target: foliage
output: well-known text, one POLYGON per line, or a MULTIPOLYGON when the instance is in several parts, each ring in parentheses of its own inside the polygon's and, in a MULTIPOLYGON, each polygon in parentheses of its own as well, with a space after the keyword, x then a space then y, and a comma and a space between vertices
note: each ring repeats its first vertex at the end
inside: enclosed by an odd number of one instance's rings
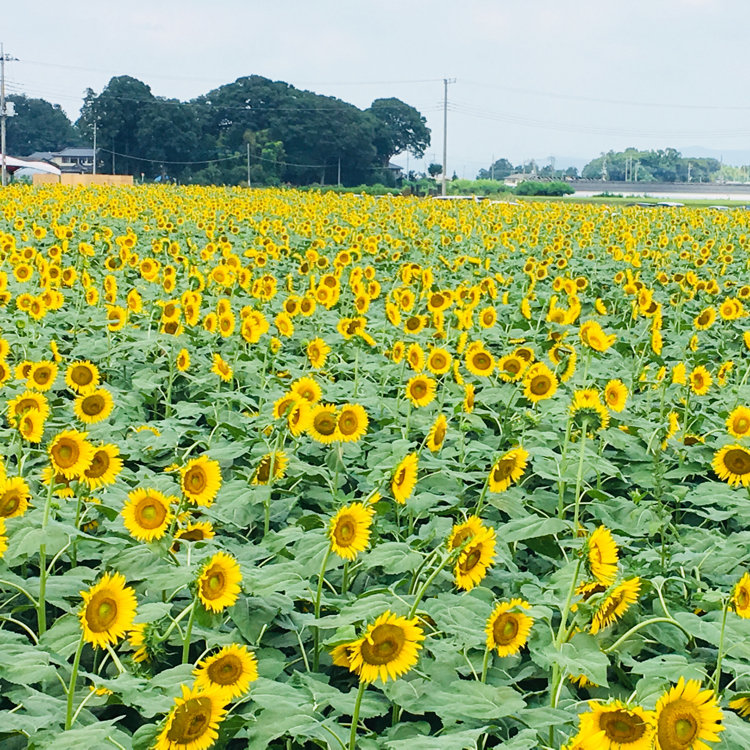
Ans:
POLYGON ((680 182, 705 182, 715 179, 721 165, 717 159, 709 158, 683 157, 680 152, 672 148, 643 151, 630 148, 620 152, 611 151, 589 162, 582 171, 582 178, 587 179, 600 179, 604 174, 608 180, 647 182, 651 181, 680 182))
POLYGON ((572 186, 566 182, 556 181, 527 180, 519 183, 513 191, 516 195, 537 196, 557 196, 573 194, 575 192, 572 186))
POLYGON ((407 151, 417 158, 422 158, 426 149, 430 144, 430 130, 426 125, 426 119, 413 107, 396 98, 382 98, 374 100, 367 112, 377 121, 374 143, 383 165, 387 166, 392 156, 407 151))
POLYGON ((42 99, 13 94, 8 96, 7 100, 15 105, 15 115, 6 119, 6 136, 7 152, 13 156, 28 155, 37 151, 56 151, 68 146, 78 145, 79 137, 62 108, 58 105, 54 105, 42 99))

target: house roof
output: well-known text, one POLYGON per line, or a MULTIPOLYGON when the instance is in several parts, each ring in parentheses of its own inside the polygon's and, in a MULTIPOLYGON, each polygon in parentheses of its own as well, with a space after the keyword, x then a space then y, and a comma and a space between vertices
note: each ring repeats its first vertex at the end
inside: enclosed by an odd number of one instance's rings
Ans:
POLYGON ((56 153, 56 155, 67 156, 89 157, 93 158, 94 154, 94 148, 87 148, 67 147, 56 153))

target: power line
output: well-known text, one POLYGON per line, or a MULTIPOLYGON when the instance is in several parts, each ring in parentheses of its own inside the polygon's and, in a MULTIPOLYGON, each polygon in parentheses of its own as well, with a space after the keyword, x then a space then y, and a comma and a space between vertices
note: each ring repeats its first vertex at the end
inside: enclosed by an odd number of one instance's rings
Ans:
MULTIPOLYGON (((211 159, 192 161, 176 161, 137 156, 119 152, 104 148, 100 148, 99 150, 116 156, 133 160, 151 163, 178 165, 191 165, 215 163, 234 160, 243 158, 243 154, 237 154, 225 157, 218 157, 211 159)), ((271 159, 261 156, 251 155, 252 159, 280 165, 304 168, 326 168, 332 165, 326 164, 305 164, 289 162, 283 160, 271 159)))

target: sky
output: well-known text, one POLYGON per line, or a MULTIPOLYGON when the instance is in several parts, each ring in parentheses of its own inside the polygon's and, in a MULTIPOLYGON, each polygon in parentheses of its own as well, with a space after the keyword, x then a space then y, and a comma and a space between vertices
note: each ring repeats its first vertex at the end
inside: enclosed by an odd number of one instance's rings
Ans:
MULTIPOLYGON (((371 0, 133 0, 125 2, 70 0, 4 1, 1 37, 6 54, 19 59, 6 64, 6 93, 22 93, 60 104, 75 121, 87 86, 100 92, 113 75, 131 75, 150 85, 154 95, 188 100, 242 76, 256 74, 345 100, 366 109, 376 97, 397 97, 417 108, 427 119, 433 141, 422 160, 407 159, 410 170, 442 161, 444 78, 456 80, 448 86, 448 172, 469 178, 501 156, 518 165, 534 158, 541 165, 554 157, 556 166, 580 166, 608 149, 676 147, 689 157, 708 149, 729 163, 739 163, 741 149, 750 153, 750 102, 744 94, 750 75, 750 55, 746 53, 750 8, 748 0, 371 0)), ((406 154, 393 160, 406 167, 406 154)))

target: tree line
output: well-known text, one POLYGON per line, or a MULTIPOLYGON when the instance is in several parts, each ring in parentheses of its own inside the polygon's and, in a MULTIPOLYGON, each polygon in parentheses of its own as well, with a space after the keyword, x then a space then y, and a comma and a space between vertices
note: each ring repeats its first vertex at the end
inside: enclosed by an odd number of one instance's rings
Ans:
POLYGON ((425 118, 413 107, 396 98, 379 98, 364 110, 336 98, 301 90, 286 83, 254 75, 240 78, 189 101, 154 96, 146 83, 129 76, 114 76, 99 94, 87 88, 78 120, 72 124, 59 105, 21 95, 11 95, 17 115, 7 120, 7 153, 24 156, 37 151, 56 151, 68 146, 92 146, 96 130, 97 171, 204 184, 240 184, 248 181, 248 160, 250 183, 261 185, 331 183, 340 182, 344 185, 394 183, 388 164, 393 155, 406 151, 420 159, 430 144, 430 131, 425 118))

